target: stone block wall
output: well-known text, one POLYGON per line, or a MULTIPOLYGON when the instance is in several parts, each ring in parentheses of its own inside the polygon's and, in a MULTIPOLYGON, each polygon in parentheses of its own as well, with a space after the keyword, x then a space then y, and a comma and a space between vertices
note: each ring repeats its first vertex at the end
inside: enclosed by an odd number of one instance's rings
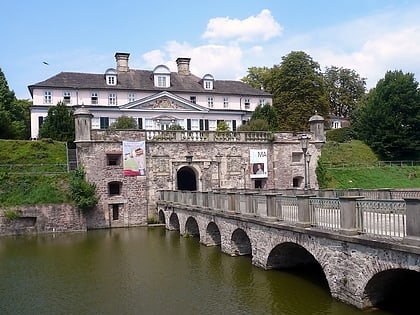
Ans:
POLYGON ((11 220, 5 217, 5 209, 0 209, 0 235, 10 235, 40 233, 66 232, 87 231, 86 219, 80 210, 74 208, 74 206, 66 204, 53 204, 49 205, 37 205, 17 206, 12 209, 19 215, 19 218, 11 220))

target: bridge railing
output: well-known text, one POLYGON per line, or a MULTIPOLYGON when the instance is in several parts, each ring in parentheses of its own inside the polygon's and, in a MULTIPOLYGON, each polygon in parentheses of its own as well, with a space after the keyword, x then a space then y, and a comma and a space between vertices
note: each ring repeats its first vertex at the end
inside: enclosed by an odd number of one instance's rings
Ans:
POLYGON ((190 191, 160 191, 160 201, 168 202, 181 207, 203 209, 214 212, 226 212, 235 215, 251 216, 262 220, 279 221, 285 222, 291 225, 328 230, 348 235, 365 235, 369 237, 402 240, 420 247, 420 199, 391 200, 387 199, 366 199, 362 196, 343 196, 336 198, 315 197, 314 195, 304 195, 288 196, 272 193, 262 193, 242 191, 238 192, 228 191, 217 192, 213 191, 206 192, 190 191))

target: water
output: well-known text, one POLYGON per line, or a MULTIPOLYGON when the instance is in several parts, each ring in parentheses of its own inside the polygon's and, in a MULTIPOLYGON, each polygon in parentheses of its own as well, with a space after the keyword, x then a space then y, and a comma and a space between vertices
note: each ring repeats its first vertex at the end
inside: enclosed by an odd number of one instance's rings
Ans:
MULTIPOLYGON (((6 237, 0 238, 0 314, 44 314, 186 314, 247 314, 316 315, 337 314, 342 315, 365 314, 367 313, 332 299, 329 294, 328 289, 294 274, 280 271, 266 271, 252 265, 250 257, 231 257, 221 252, 219 247, 207 247, 199 243, 197 239, 181 237, 178 232, 168 231, 163 228, 132 228, 128 229, 100 230, 85 233, 6 237)), ((382 311, 373 311, 368 314, 381 315, 389 314, 382 311)))

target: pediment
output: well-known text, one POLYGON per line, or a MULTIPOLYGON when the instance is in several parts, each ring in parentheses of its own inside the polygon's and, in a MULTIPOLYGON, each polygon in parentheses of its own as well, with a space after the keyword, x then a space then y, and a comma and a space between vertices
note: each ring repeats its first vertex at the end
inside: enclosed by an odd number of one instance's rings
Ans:
POLYGON ((120 106, 120 109, 143 110, 170 111, 208 111, 208 109, 202 106, 192 103, 188 100, 173 94, 165 91, 135 101, 124 105, 120 106))

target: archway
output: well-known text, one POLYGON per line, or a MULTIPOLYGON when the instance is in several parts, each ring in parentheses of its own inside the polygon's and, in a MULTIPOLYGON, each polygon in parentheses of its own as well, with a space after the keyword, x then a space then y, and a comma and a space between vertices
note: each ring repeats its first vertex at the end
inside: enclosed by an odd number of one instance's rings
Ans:
POLYGON ((196 191, 197 189, 197 182, 196 175, 193 168, 188 166, 183 166, 185 167, 180 168, 177 173, 177 189, 179 190, 183 190, 196 191))

